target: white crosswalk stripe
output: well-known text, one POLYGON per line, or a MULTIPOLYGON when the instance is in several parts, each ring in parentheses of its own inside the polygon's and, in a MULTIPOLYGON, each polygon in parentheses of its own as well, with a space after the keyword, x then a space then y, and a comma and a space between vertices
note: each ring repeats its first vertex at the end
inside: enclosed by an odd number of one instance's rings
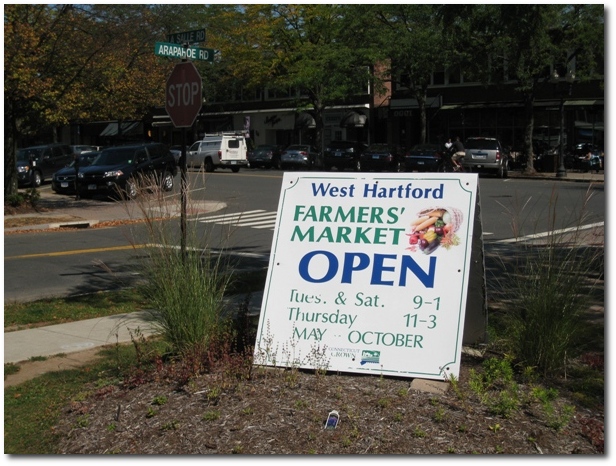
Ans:
POLYGON ((212 223, 224 225, 229 224, 240 227, 245 226, 260 229, 274 229, 277 215, 277 212, 274 212, 262 210, 254 210, 228 214, 214 215, 203 218, 198 221, 201 223, 212 223))

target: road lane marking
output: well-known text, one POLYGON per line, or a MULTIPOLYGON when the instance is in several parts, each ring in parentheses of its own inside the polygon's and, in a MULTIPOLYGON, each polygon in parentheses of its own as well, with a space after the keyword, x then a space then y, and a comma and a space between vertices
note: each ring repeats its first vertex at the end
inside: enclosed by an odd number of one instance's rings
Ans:
POLYGON ((43 253, 33 254, 29 254, 13 256, 5 256, 4 260, 20 259, 24 259, 42 257, 55 257, 69 255, 74 255, 101 252, 117 251, 133 249, 138 249, 143 248, 149 246, 146 244, 141 245, 132 245, 120 246, 105 248, 101 248, 85 249, 69 251, 63 251, 43 253))
POLYGON ((249 227, 261 229, 269 228, 269 229, 273 230, 275 226, 277 214, 277 211, 253 210, 244 212, 216 215, 204 217, 198 220, 201 223, 212 223, 222 225, 226 225, 231 224, 237 227, 249 227))
POLYGON ((574 232, 595 228, 602 227, 604 226, 604 222, 599 222, 593 224, 585 225, 577 227, 572 227, 563 229, 534 234, 521 237, 499 240, 493 241, 493 243, 510 243, 521 242, 529 240, 543 238, 554 235, 559 235, 574 232))

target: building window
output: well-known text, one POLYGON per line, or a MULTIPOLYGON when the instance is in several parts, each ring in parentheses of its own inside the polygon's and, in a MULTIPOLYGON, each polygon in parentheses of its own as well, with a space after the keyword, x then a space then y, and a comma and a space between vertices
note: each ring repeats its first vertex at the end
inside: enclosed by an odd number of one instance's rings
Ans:
POLYGON ((293 92, 290 88, 284 89, 267 88, 266 91, 266 100, 287 99, 293 96, 293 92))
POLYGON ((448 80, 447 84, 461 84, 462 80, 461 79, 461 71, 459 66, 455 66, 455 67, 449 69, 448 72, 448 80))
POLYGON ((433 72, 433 80, 432 84, 436 86, 439 85, 444 85, 445 83, 445 72, 443 71, 433 72))

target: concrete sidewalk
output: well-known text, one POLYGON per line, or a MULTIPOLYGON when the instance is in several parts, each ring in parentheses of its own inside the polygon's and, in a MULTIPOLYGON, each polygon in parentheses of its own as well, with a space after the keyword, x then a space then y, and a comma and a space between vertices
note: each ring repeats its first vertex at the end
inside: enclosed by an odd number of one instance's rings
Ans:
MULTIPOLYGON (((151 322, 151 314, 146 311, 138 312, 91 319, 4 333, 4 363, 17 363, 41 356, 48 357, 60 354, 69 354, 119 343, 129 343, 140 335, 147 336, 155 335, 156 331, 151 322)), ((250 293, 248 307, 248 316, 259 316, 263 296, 262 292, 250 293)), ((240 303, 246 299, 246 295, 236 295, 229 298, 226 303, 226 308, 231 312, 238 309, 240 303)))
POLYGON ((45 357, 82 351, 110 344, 131 342, 131 335, 137 336, 137 329, 145 336, 151 336, 154 332, 148 320, 148 313, 143 311, 134 313, 111 316, 30 329, 4 333, 4 363, 16 363, 40 356, 45 357))

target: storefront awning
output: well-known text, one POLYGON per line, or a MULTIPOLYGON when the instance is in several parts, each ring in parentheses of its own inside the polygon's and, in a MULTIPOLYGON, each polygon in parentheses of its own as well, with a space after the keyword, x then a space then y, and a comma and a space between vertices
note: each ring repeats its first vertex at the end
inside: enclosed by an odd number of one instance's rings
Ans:
POLYGON ((521 102, 484 102, 480 103, 451 104, 443 105, 440 110, 467 109, 482 109, 515 108, 524 106, 521 102))
POLYGON ((316 123, 313 116, 307 112, 301 112, 296 116, 295 125, 295 129, 301 129, 314 128, 316 127, 316 123))
POLYGON ((564 106, 587 106, 604 105, 604 101, 602 100, 568 100, 564 102, 564 106))
MULTIPOLYGON (((125 122, 121 124, 121 135, 135 135, 140 133, 138 128, 139 122, 125 122)), ((101 132, 100 136, 118 136, 118 122, 113 122, 108 124, 106 128, 101 132)))
POLYGON ((354 111, 351 111, 346 113, 343 117, 340 122, 340 127, 364 127, 368 118, 362 113, 354 111))

